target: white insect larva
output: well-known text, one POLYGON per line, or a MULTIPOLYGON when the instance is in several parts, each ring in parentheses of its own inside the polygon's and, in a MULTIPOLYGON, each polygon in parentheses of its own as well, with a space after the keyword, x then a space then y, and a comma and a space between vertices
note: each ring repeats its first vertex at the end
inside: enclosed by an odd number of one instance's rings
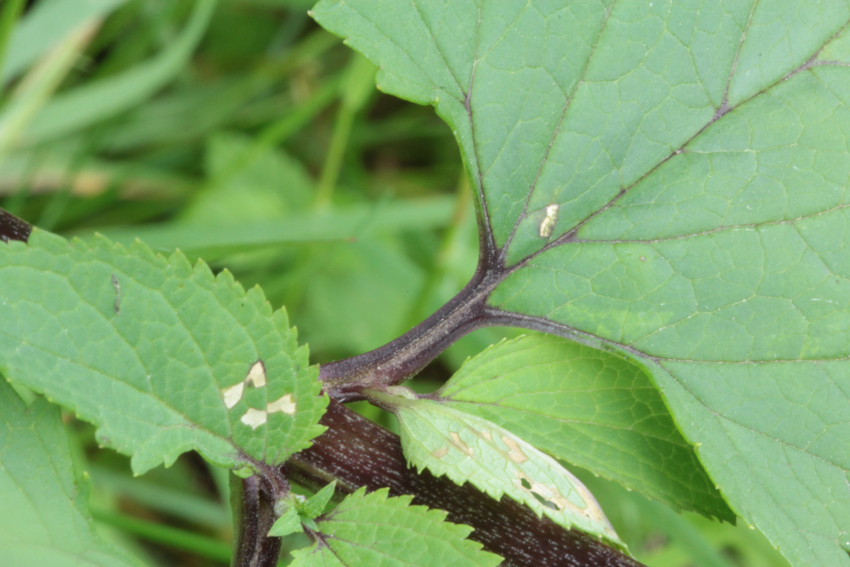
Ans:
POLYGON ((546 207, 546 215, 539 227, 539 236, 542 238, 549 238, 553 231, 557 220, 557 216, 559 208, 559 204, 552 204, 546 207))

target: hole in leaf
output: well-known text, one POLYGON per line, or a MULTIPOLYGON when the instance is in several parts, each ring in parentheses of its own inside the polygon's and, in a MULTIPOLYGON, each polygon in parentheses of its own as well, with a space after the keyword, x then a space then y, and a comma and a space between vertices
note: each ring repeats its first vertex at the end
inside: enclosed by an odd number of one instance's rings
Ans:
POLYGON ((559 508, 553 503, 535 492, 530 493, 542 504, 547 507, 554 510, 559 510, 559 508))
POLYGON ((527 479, 523 478, 521 480, 521 484, 524 489, 529 489, 531 488, 531 484, 530 483, 527 479))

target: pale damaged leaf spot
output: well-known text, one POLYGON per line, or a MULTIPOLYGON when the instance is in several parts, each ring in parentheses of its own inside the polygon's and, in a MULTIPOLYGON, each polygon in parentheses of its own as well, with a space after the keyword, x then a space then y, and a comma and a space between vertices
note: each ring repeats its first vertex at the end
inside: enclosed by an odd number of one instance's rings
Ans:
POLYGON ((462 441, 457 432, 450 432, 451 443, 463 453, 470 458, 474 458, 475 455, 474 450, 469 447, 466 443, 462 441))
POLYGON ((244 387, 244 382, 240 382, 234 386, 222 390, 222 395, 225 405, 229 409, 231 409, 238 403, 242 396, 244 387))
MULTIPOLYGON (((279 412, 294 416, 298 407, 292 394, 286 394, 280 398, 267 404, 266 411, 249 407, 240 419, 241 422, 255 430, 267 422, 269 413, 279 412)), ((232 409, 242 398, 246 385, 258 388, 265 387, 267 382, 265 367, 262 360, 259 360, 252 365, 243 381, 231 387, 222 390, 222 397, 227 408, 232 409)))
POLYGON ((256 429, 267 422, 267 411, 259 410, 253 408, 249 408, 239 421, 249 426, 253 429, 256 429))
POLYGON ((231 387, 220 390, 226 407, 231 410, 240 400, 244 392, 245 385, 252 385, 256 388, 264 387, 267 381, 264 363, 260 359, 252 365, 243 381, 231 387))
POLYGON ((286 394, 277 400, 268 404, 267 409, 267 413, 282 412, 291 415, 296 414, 296 404, 291 394, 286 394))
POLYGON ((557 220, 557 216, 559 208, 559 204, 552 204, 546 207, 546 215, 542 221, 539 228, 539 236, 542 238, 549 238, 552 234, 557 220))
POLYGON ((431 453, 434 458, 439 459, 440 459, 447 455, 449 450, 449 447, 443 447, 441 448, 436 450, 431 453))
POLYGON ((523 452, 517 443, 508 437, 501 437, 502 441, 509 447, 509 452, 506 453, 507 458, 518 464, 521 464, 528 460, 528 458, 523 452))
POLYGON ((264 364, 262 360, 259 360, 253 364, 248 373, 245 382, 249 384, 253 384, 254 387, 259 388, 266 385, 266 373, 264 364))
POLYGON ((515 484, 519 489, 523 490, 551 509, 561 511, 568 510, 574 513, 583 515, 594 522, 603 522, 607 521, 593 497, 582 484, 576 485, 586 506, 577 505, 564 496, 556 486, 537 482, 531 479, 521 472, 517 472, 517 479, 515 484))

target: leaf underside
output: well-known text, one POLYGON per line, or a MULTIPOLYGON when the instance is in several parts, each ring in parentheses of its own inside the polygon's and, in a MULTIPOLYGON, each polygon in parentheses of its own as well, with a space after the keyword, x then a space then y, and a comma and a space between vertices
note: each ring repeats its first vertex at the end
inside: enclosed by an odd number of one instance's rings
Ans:
POLYGON ((47 565, 59 567, 141 567, 140 563, 100 539, 93 529, 88 508, 88 483, 76 473, 59 409, 41 397, 27 407, 8 383, 0 378, 0 500, 3 512, 0 516, 0 563, 6 567, 25 567, 47 565))
POLYGON ((485 419, 505 428, 550 455, 590 470, 657 499, 677 509, 700 510, 730 522, 736 519, 698 461, 693 447, 682 438, 658 392, 644 372, 613 354, 547 335, 535 334, 496 344, 464 364, 438 393, 444 405, 485 419))
POLYGON ((384 567, 443 567, 448 565, 460 567, 493 567, 501 562, 501 557, 481 550, 481 544, 466 539, 472 529, 467 526, 445 522, 446 513, 438 510, 429 510, 423 506, 410 506, 411 496, 388 498, 386 488, 367 494, 363 488, 347 497, 333 511, 318 519, 318 542, 310 548, 294 552, 293 567, 323 566, 345 566, 380 565, 384 567))
POLYGON ((623 550, 624 546, 591 493, 581 482, 554 460, 517 436, 487 420, 455 409, 446 404, 426 399, 412 400, 394 397, 390 403, 398 420, 402 445, 407 460, 421 470, 426 468, 438 476, 446 475, 457 484, 468 482, 498 501, 505 495, 529 507, 539 515, 545 515, 566 529, 578 529, 623 550))
POLYGON ((138 242, 127 250, 100 237, 88 242, 66 240, 35 229, 27 243, 0 244, 0 318, 0 369, 11 380, 19 382, 74 410, 80 417, 98 425, 97 441, 131 456, 134 471, 139 474, 161 463, 168 465, 180 454, 193 448, 220 466, 233 466, 251 459, 277 465, 324 430, 317 423, 328 401, 320 394, 316 368, 309 366, 306 347, 298 347, 295 330, 289 327, 285 311, 273 312, 258 287, 245 292, 226 271, 215 277, 202 261, 192 267, 180 252, 165 259, 138 242))
POLYGON ((312 11, 317 20, 379 65, 378 84, 384 91, 423 104, 432 104, 455 132, 478 199, 484 233, 512 273, 494 291, 487 302, 492 308, 527 315, 590 345, 612 347, 644 368, 661 392, 676 423, 735 512, 760 528, 794 565, 850 566, 850 558, 838 543, 850 527, 850 254, 845 244, 850 223, 846 206, 850 176, 850 6, 846 0, 729 0, 711 3, 698 0, 577 0, 569 3, 525 2, 324 0, 312 11))

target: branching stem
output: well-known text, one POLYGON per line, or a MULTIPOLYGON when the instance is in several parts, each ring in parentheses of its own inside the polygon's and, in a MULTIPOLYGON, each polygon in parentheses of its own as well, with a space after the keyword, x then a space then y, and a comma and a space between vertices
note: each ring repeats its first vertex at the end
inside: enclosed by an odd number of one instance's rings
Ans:
MULTIPOLYGON (((642 567, 637 562, 581 532, 563 529, 547 518, 537 516, 529 509, 507 498, 497 502, 470 485, 458 486, 446 478, 436 478, 428 473, 418 474, 407 466, 398 437, 333 400, 321 421, 329 429, 314 441, 311 448, 294 456, 280 469, 252 461, 259 474, 243 480, 233 475, 231 492, 235 523, 233 567, 274 567, 278 561, 281 539, 266 536, 275 519, 274 502, 289 491, 288 478, 318 486, 336 480, 341 491, 352 492, 363 485, 372 490, 388 487, 392 495, 412 494, 415 503, 447 511, 449 521, 470 525, 475 529, 470 537, 506 559, 502 567, 543 567, 567 565, 602 567, 642 567)), ((541 319, 500 311, 485 304, 494 288, 523 263, 506 268, 497 261, 498 254, 486 236, 480 237, 481 251, 478 268, 470 283, 454 298, 432 316, 403 336, 372 352, 323 366, 320 375, 326 390, 335 400, 363 399, 363 389, 397 384, 420 370, 455 340, 477 328, 495 325, 506 325, 546 331, 586 342, 582 337, 573 337, 570 330, 541 319)), ((33 227, 0 209, 0 239, 27 241, 33 227)))

